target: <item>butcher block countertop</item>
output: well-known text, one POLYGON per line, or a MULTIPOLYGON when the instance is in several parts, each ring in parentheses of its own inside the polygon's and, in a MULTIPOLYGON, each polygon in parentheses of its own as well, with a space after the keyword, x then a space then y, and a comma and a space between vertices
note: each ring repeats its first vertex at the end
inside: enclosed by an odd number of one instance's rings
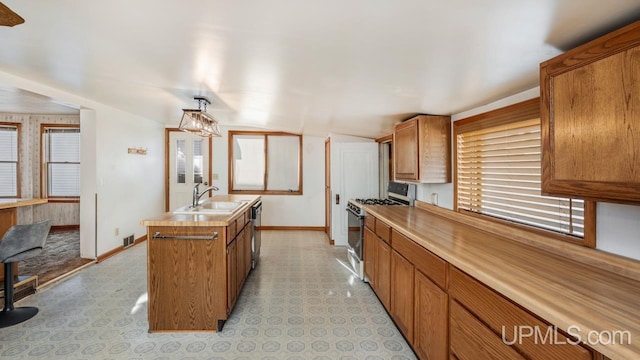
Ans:
POLYGON ((527 236, 523 233, 495 232, 490 225, 484 230, 482 225, 491 224, 482 220, 474 221, 475 217, 432 206, 411 207, 393 206, 364 206, 365 211, 385 222, 393 228, 425 248, 553 325, 572 334, 579 334, 582 340, 597 351, 613 359, 640 359, 640 262, 591 249, 554 240, 540 242, 540 246, 533 246, 536 236, 527 236), (599 333, 618 331, 629 331, 631 342, 626 337, 622 343, 608 344, 586 342, 591 331, 599 333))
POLYGON ((226 226, 237 217, 242 214, 261 198, 257 195, 217 195, 205 200, 208 201, 240 202, 246 202, 237 209, 231 214, 191 215, 193 214, 173 214, 171 211, 150 219, 144 220, 140 223, 144 226, 226 226))
POLYGON ((49 201, 46 199, 22 199, 12 198, 10 199, 0 199, 0 209, 15 208, 20 207, 47 203, 49 201))

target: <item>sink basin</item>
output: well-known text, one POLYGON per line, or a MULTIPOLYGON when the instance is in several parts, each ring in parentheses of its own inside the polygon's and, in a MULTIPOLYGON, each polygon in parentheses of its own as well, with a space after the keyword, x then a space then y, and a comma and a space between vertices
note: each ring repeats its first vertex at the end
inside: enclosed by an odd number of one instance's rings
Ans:
POLYGON ((199 205, 194 208, 190 206, 185 206, 177 209, 172 212, 175 214, 187 214, 201 215, 228 214, 232 214, 242 206, 245 203, 241 202, 234 202, 216 201, 212 201, 199 205))

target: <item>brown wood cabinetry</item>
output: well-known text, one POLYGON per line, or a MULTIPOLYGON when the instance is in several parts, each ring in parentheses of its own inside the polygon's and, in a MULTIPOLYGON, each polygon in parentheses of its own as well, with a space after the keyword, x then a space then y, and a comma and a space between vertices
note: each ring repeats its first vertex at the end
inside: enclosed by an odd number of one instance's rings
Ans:
POLYGON ((193 227, 149 226, 148 231, 148 287, 149 305, 148 309, 149 331, 159 331, 192 330, 199 331, 216 331, 220 321, 227 319, 227 300, 226 296, 225 245, 224 227, 193 227))
POLYGON ((365 226, 364 245, 365 273, 372 287, 400 330, 411 345, 420 359, 446 359, 448 354, 447 330, 448 314, 448 295, 439 286, 446 288, 447 266, 446 262, 426 250, 378 219, 364 223, 375 226, 375 234, 370 228, 365 226), (431 279, 437 279, 438 285, 431 279))
POLYGON ((449 294, 451 299, 450 328, 451 352, 460 359, 468 358, 479 359, 479 354, 485 354, 492 359, 507 359, 520 358, 518 354, 522 354, 531 359, 592 359, 592 352, 578 345, 572 345, 573 340, 558 331, 549 324, 524 310, 512 302, 456 268, 451 268, 450 277, 449 294), (517 339, 513 336, 522 330, 527 333, 529 329, 538 332, 539 337, 531 336, 523 336, 517 339))
POLYGON ((540 65, 542 144, 543 148, 542 169, 542 189, 545 194, 572 196, 599 200, 621 202, 640 202, 640 148, 638 140, 640 136, 640 102, 636 101, 640 95, 640 21, 576 48, 540 65))
POLYGON ((394 175, 396 180, 427 183, 451 183, 451 123, 450 116, 419 115, 395 126, 393 135, 394 157, 394 175))
POLYGON ((148 226, 148 260, 149 328, 150 332, 171 331, 219 331, 233 308, 251 268, 251 235, 249 209, 228 222, 228 226, 148 226))

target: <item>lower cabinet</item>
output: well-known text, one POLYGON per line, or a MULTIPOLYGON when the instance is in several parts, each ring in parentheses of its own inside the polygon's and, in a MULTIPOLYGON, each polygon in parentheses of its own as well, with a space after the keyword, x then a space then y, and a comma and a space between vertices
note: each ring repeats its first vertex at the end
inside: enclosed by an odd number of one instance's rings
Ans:
POLYGON ((365 261, 364 270, 370 284, 376 293, 381 302, 387 309, 390 307, 391 259, 391 247, 374 233, 369 229, 365 227, 364 240, 364 258, 375 259, 372 261, 365 261))
POLYGON ((236 229, 234 238, 227 245, 226 257, 227 267, 227 315, 231 312, 236 302, 238 296, 251 269, 251 245, 252 229, 247 220, 250 218, 241 216, 239 220, 235 222, 236 229))
POLYGON ((447 331, 448 325, 448 308, 449 304, 448 295, 421 272, 416 269, 415 274, 414 327, 413 344, 414 351, 420 359, 446 359, 448 355, 448 349, 447 345, 448 337, 447 331))
POLYGON ((600 355, 580 345, 572 345, 572 340, 552 326, 453 266, 394 229, 378 225, 381 221, 375 219, 366 223, 375 224, 375 230, 365 226, 364 239, 364 270, 371 286, 419 359, 427 360, 454 359, 493 359, 508 359, 607 360, 600 355), (523 337, 522 341, 514 342, 514 330, 526 328, 538 329, 544 337, 550 329, 554 331, 544 344, 532 337, 523 337), (385 235, 390 234, 388 244, 379 234, 385 235))
POLYGON ((579 345, 573 345, 571 340, 553 326, 526 311, 498 293, 456 268, 451 267, 449 291, 451 308, 450 317, 450 331, 451 353, 460 359, 519 359, 521 355, 529 359, 556 359, 560 360, 579 359, 587 360, 594 358, 591 351, 579 345), (533 336, 518 336, 518 331, 529 332, 530 329, 539 335, 533 336))

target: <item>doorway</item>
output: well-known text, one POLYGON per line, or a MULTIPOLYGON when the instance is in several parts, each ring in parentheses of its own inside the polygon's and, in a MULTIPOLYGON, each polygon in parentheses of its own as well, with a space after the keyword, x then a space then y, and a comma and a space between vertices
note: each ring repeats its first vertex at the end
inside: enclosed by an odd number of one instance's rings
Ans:
POLYGON ((165 210, 168 211, 183 206, 191 204, 193 191, 195 184, 209 185, 212 177, 212 168, 211 164, 212 152, 212 142, 211 137, 207 138, 181 131, 179 129, 172 128, 166 129, 165 154, 165 210))

